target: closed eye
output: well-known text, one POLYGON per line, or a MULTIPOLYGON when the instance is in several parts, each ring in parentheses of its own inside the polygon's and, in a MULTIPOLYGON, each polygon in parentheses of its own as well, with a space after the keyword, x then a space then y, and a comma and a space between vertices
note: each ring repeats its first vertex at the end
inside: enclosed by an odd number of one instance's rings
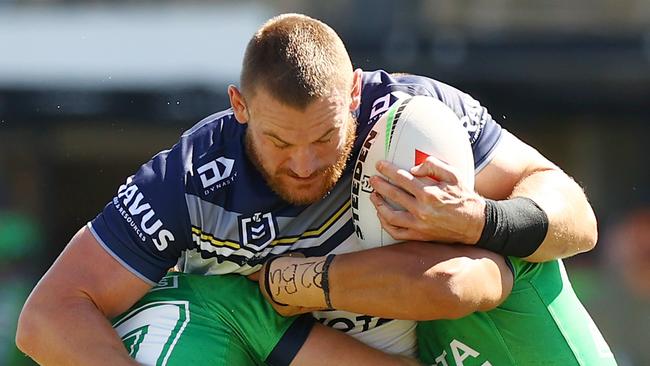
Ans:
POLYGON ((276 148, 281 149, 285 149, 291 146, 291 145, 287 143, 274 140, 272 140, 273 143, 276 148))
POLYGON ((275 147, 279 149, 283 149, 287 148, 291 146, 292 145, 284 141, 273 135, 268 134, 270 135, 268 135, 270 141, 271 141, 274 146, 275 147))
POLYGON ((331 129, 325 133, 321 138, 316 141, 318 143, 329 143, 334 135, 335 131, 335 129, 331 129))

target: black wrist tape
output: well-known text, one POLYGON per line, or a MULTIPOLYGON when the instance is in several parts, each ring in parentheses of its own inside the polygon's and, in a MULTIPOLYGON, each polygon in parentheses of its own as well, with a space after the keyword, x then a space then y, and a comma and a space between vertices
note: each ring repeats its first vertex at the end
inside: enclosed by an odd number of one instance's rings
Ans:
POLYGON ((335 256, 334 254, 329 254, 326 258, 323 266, 322 283, 321 283, 324 294, 325 302, 328 309, 333 309, 330 297, 329 278, 329 268, 335 256))
POLYGON ((506 256, 526 257, 534 253, 545 239, 549 224, 547 214, 532 200, 525 197, 516 197, 508 200, 496 201, 486 199, 485 216, 485 225, 480 238, 476 245, 481 247, 506 256))

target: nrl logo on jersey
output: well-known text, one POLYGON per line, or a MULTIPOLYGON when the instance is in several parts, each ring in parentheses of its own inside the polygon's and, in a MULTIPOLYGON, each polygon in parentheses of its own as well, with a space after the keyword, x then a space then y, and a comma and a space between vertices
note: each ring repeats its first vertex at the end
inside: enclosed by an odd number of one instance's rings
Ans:
POLYGON ((259 212, 250 217, 240 217, 240 232, 242 245, 247 248, 259 252, 269 245, 276 237, 277 230, 275 221, 273 218, 271 213, 263 213, 259 212))
POLYGON ((233 170, 235 160, 227 158, 222 156, 201 166, 196 170, 199 175, 205 196, 234 182, 237 176, 237 172, 233 170))

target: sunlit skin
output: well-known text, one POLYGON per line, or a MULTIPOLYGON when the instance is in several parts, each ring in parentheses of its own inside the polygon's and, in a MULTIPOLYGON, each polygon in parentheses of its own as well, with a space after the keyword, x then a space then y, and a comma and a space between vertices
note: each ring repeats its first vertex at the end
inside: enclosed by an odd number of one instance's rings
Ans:
POLYGON ((247 123, 246 146, 248 155, 253 163, 263 175, 268 185, 284 200, 293 204, 302 205, 316 202, 326 195, 333 187, 340 177, 350 156, 355 136, 356 123, 352 114, 358 108, 360 100, 360 83, 361 73, 359 69, 354 74, 353 81, 349 87, 350 91, 344 93, 334 90, 326 97, 316 99, 303 110, 280 103, 263 88, 258 88, 252 96, 245 100, 237 88, 231 85, 228 91, 236 118, 241 123, 247 123))

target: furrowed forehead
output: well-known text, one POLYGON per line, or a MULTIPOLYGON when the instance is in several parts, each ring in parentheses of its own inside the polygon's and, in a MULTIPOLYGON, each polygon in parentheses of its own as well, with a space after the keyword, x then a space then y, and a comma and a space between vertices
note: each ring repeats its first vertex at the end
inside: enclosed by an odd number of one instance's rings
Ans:
POLYGON ((263 133, 278 137, 286 141, 282 136, 297 136, 302 134, 306 138, 316 139, 333 129, 338 130, 345 124, 347 113, 346 104, 343 98, 332 96, 315 100, 303 109, 293 107, 280 102, 263 91, 256 94, 249 103, 251 123, 263 133))

